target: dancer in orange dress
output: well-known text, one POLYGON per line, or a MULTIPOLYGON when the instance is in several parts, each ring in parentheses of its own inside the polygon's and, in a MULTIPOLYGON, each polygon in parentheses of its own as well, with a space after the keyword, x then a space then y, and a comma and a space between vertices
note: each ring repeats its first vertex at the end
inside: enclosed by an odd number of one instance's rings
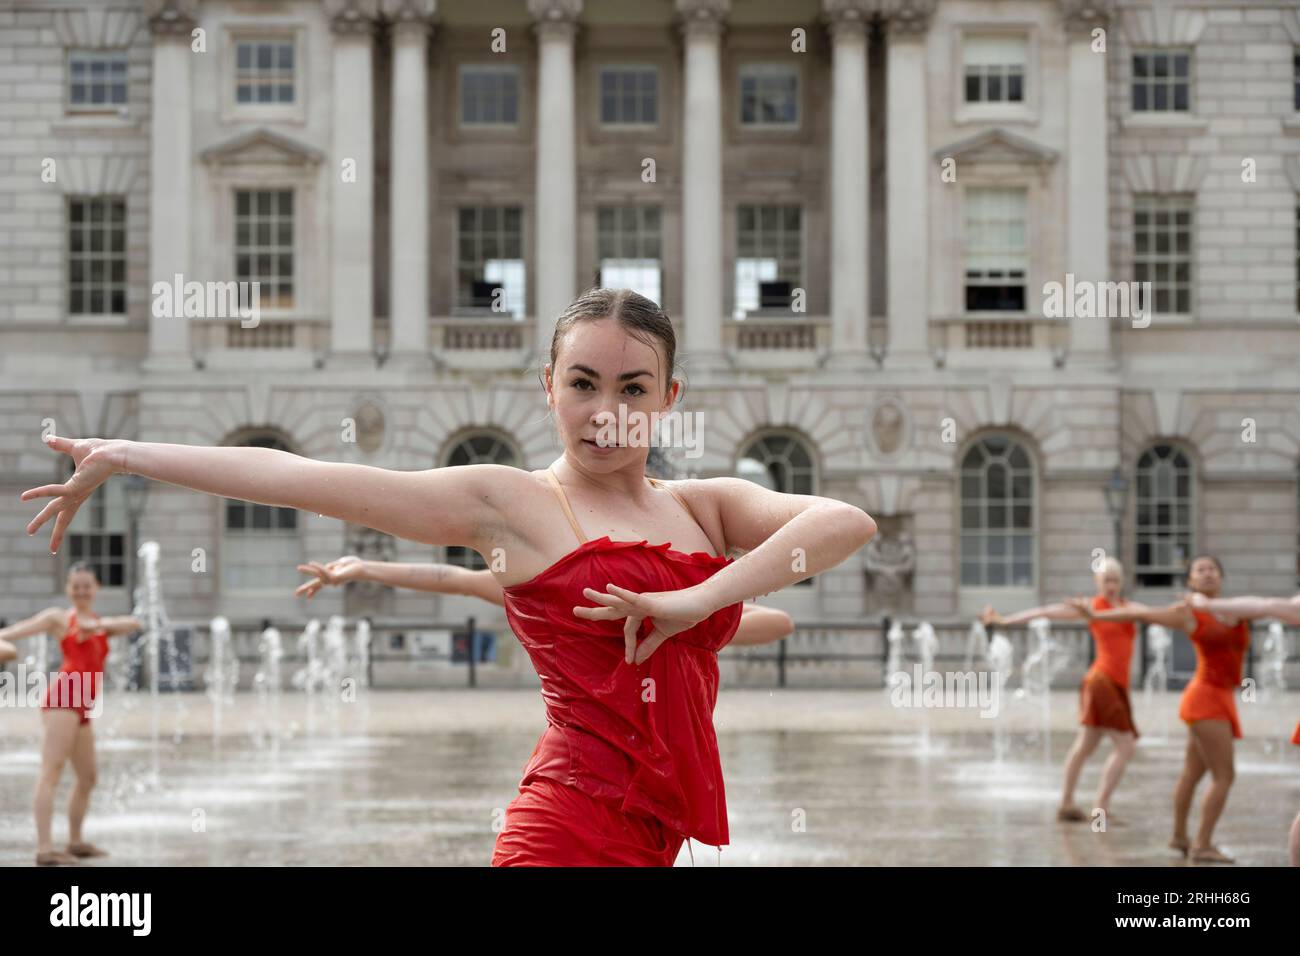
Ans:
MULTIPOLYGON (((475 570, 444 563, 408 563, 367 560, 354 555, 347 555, 324 564, 311 561, 298 566, 298 570, 314 577, 296 588, 296 596, 311 598, 324 586, 340 586, 350 581, 369 581, 390 587, 475 597, 504 608, 503 588, 488 569, 475 570)), ((729 646, 757 646, 778 641, 793 633, 794 623, 789 614, 778 609, 747 602, 742 605, 741 622, 729 646)))
POLYGON ((27 527, 29 535, 54 518, 50 549, 55 552, 82 502, 114 473, 132 473, 222 497, 301 509, 427 544, 469 547, 484 557, 504 591, 507 620, 541 675, 548 722, 498 838, 494 862, 516 864, 672 864, 675 844, 692 837, 721 846, 728 838, 725 798, 712 715, 718 677, 717 654, 739 627, 742 603, 835 567, 864 547, 877 530, 870 516, 852 504, 816 495, 784 494, 734 476, 686 480, 662 487, 646 480, 645 467, 655 423, 671 413, 683 386, 674 376, 677 338, 670 319, 656 304, 630 290, 592 289, 576 298, 557 319, 542 379, 563 454, 543 472, 485 463, 405 472, 352 463, 321 462, 271 448, 172 444, 49 436, 47 446, 72 458, 77 468, 69 481, 28 489, 21 499, 51 498, 27 527))
POLYGON ((69 567, 65 591, 73 609, 52 607, 0 630, 0 664, 15 657, 16 650, 10 641, 44 633, 59 634, 63 660, 59 672, 42 697, 43 736, 41 766, 35 790, 34 810, 38 840, 36 858, 37 865, 65 865, 78 863, 80 858, 107 855, 100 848, 84 840, 82 830, 96 776, 93 719, 100 713, 104 663, 110 637, 136 631, 141 627, 134 617, 99 618, 92 609, 100 585, 91 566, 79 563, 69 567), (71 760, 76 779, 68 806, 69 841, 65 852, 54 849, 52 825, 54 799, 64 765, 71 760))
POLYGON ((1249 640, 1249 620, 1267 616, 1261 606, 1244 607, 1230 613, 1216 613, 1206 609, 1205 603, 1219 597, 1223 579, 1222 565, 1214 556, 1202 555, 1193 560, 1186 575, 1190 598, 1164 608, 1094 610, 1088 600, 1079 597, 1069 602, 1091 619, 1106 621, 1141 621, 1182 630, 1188 634, 1197 652, 1197 668, 1180 701, 1179 718, 1188 724, 1189 734, 1183 770, 1174 792, 1174 826, 1170 846, 1197 862, 1232 863, 1233 859, 1212 844, 1213 830, 1224 808, 1234 777, 1234 739, 1242 736, 1234 698, 1241 684, 1244 656, 1249 640), (1188 842, 1187 821, 1196 785, 1208 770, 1212 780, 1204 798, 1196 839, 1188 842))
MULTIPOLYGON (((1136 627, 1132 622, 1106 622, 1094 620, 1087 623, 1098 653, 1080 685, 1079 732, 1066 758, 1061 802, 1057 812, 1057 819, 1063 821, 1087 821, 1092 816, 1074 803, 1074 792, 1083 766, 1105 736, 1110 736, 1114 749, 1104 765, 1092 814, 1100 812, 1107 825, 1117 822, 1109 813, 1110 799, 1135 751, 1138 733, 1133 720, 1128 691, 1131 658, 1136 627)), ((1140 608, 1145 606, 1126 600, 1123 595, 1123 567, 1115 558, 1106 558, 1094 576, 1098 592, 1090 601, 1094 610, 1106 610, 1117 607, 1140 608)), ((1069 603, 1058 603, 1030 609, 1004 617, 988 606, 980 617, 985 625, 1017 626, 1043 616, 1051 620, 1080 620, 1085 616, 1069 603)))

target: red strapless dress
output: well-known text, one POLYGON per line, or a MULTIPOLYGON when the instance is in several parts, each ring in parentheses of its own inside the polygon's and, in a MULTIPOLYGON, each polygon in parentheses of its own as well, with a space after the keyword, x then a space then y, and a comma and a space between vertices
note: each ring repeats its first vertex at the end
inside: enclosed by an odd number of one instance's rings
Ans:
MULTIPOLYGON (((586 586, 603 592, 608 582, 639 592, 679 590, 701 583, 733 560, 703 552, 685 553, 643 541, 615 541, 606 536, 586 541, 527 582, 503 589, 506 617, 539 674, 548 724, 524 770, 519 795, 507 809, 505 824, 496 841, 492 865, 672 865, 683 841, 693 838, 720 848, 729 842, 723 776, 712 717, 719 686, 717 652, 733 638, 741 619, 742 603, 732 604, 664 642, 642 665, 628 665, 624 657, 623 621, 590 621, 573 615, 574 606, 594 606, 581 592, 586 586)), ((643 638, 653 626, 647 619, 638 634, 643 638)))
POLYGON ((102 684, 104 663, 109 651, 107 630, 97 630, 84 639, 80 639, 75 610, 69 613, 68 627, 60 642, 62 658, 59 674, 65 676, 56 678, 43 694, 41 705, 42 709, 73 709, 81 713, 80 724, 87 724, 94 706, 94 692, 102 684))

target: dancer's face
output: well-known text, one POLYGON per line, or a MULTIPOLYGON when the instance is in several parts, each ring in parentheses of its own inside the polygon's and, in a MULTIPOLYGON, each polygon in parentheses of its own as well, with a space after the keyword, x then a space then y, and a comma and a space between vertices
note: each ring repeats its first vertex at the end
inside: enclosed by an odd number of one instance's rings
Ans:
POLYGON ((1208 558, 1199 558, 1194 561, 1188 575, 1188 586, 1190 590, 1212 597, 1218 596, 1222 585, 1222 575, 1216 563, 1208 558))
POLYGON ((679 382, 667 382, 666 358, 658 346, 649 344, 627 333, 613 317, 579 322, 561 339, 554 368, 548 365, 545 372, 549 404, 553 410, 564 448, 573 460, 598 473, 612 473, 639 461, 643 468, 654 433, 652 414, 669 412, 679 390, 679 382), (598 439, 621 443, 614 447, 600 447, 598 439), (626 430, 620 435, 619 422, 626 421, 626 430))
POLYGON ((70 602, 79 607, 88 607, 92 605, 98 589, 98 584, 94 576, 88 571, 76 571, 69 575, 66 584, 66 594, 70 602))
POLYGON ((1096 573, 1094 577, 1099 593, 1112 603, 1119 597, 1123 587, 1123 575, 1118 571, 1112 569, 1096 573))

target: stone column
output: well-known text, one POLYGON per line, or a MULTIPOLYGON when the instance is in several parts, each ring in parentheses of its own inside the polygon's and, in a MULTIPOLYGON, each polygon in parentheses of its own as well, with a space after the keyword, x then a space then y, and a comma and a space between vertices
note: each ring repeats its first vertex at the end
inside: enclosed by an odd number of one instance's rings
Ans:
POLYGON ((385 10, 391 19, 393 52, 392 79, 390 191, 390 351, 394 354, 427 352, 428 345, 430 174, 428 132, 428 80, 427 47, 436 5, 435 0, 387 0, 385 10))
POLYGON ((685 49, 682 167, 683 316, 686 351, 699 360, 721 352, 724 299, 722 197, 722 91, 720 74, 721 38, 730 0, 676 0, 677 11, 681 15, 685 49))
POLYGON ((583 0, 528 0, 529 13, 535 18, 538 49, 537 125, 535 183, 536 247, 534 257, 536 300, 534 308, 538 350, 548 352, 556 320, 576 295, 576 132, 574 62, 574 42, 583 0))
POLYGON ((331 350, 336 353, 351 352, 369 353, 372 348, 373 303, 373 218, 374 198, 372 53, 376 23, 376 0, 332 0, 329 7, 334 38, 333 67, 332 199, 331 290, 331 350), (344 159, 355 162, 355 178, 345 182, 341 171, 344 159))
POLYGON ((869 182, 870 176, 868 126, 867 31, 870 11, 868 0, 823 0, 832 42, 831 164, 831 348, 836 361, 861 361, 865 357, 869 319, 869 182))
POLYGON ((887 248, 889 359, 895 362, 923 361, 928 354, 929 216, 927 196, 934 170, 927 147, 926 110, 918 107, 928 101, 925 40, 934 0, 905 0, 889 6, 887 20, 887 188, 886 205, 888 244, 887 248))
MULTIPOLYGON (((1106 281, 1110 272, 1108 214, 1107 93, 1106 64, 1108 53, 1092 51, 1092 29, 1107 26, 1112 0, 1061 0, 1062 13, 1068 35, 1067 132, 1066 164, 1067 226, 1065 272, 1074 274, 1076 281, 1106 281)), ((1073 354, 1105 355, 1109 352, 1110 318, 1071 318, 1070 343, 1073 354)), ((1066 276, 1055 277, 1064 284, 1066 276)))
MULTIPOLYGON (((149 285, 162 280, 170 285, 178 273, 184 282, 199 279, 223 280, 234 276, 199 277, 190 274, 192 164, 191 32, 197 25, 197 4, 180 0, 155 0, 146 7, 153 39, 150 133, 150 242, 149 285)), ((184 316, 158 317, 150 310, 149 364, 190 365, 189 321, 184 316)))

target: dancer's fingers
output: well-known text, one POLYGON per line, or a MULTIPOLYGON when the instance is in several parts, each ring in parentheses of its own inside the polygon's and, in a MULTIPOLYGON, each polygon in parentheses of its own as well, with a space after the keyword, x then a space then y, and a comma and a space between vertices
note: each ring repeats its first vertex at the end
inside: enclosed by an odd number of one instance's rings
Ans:
POLYGON ((635 657, 635 664, 641 664, 651 655, 670 637, 656 628, 641 643, 638 648, 635 657))
POLYGON ((636 637, 642 619, 629 616, 625 622, 624 628, 625 650, 625 662, 629 664, 633 663, 636 652, 636 637))
POLYGON ((20 496, 20 500, 25 501, 40 497, 60 496, 64 494, 66 490, 66 483, 64 484, 50 484, 26 490, 20 496))
POLYGON ((584 588, 584 596, 604 606, 619 609, 625 613, 632 613, 637 610, 635 606, 619 596, 600 592, 590 588, 584 588))
POLYGON ((51 553, 57 553, 62 541, 65 532, 76 509, 74 508, 65 508, 59 511, 54 525, 51 542, 51 553))
POLYGON ((38 514, 26 527, 26 531, 28 535, 32 535, 54 514, 58 511, 60 503, 63 499, 57 498, 47 504, 38 514))
POLYGON ((627 611, 616 608, 604 607, 595 608, 583 606, 575 606, 573 610, 575 615, 584 619, 597 621, 618 620, 629 616, 627 611))

